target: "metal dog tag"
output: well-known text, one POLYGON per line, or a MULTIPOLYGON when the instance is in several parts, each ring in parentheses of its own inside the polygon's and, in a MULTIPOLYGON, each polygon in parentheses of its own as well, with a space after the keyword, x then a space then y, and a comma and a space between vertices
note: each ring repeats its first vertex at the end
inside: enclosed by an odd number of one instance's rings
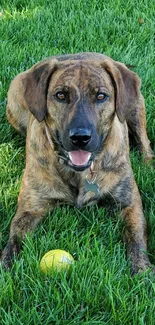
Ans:
POLYGON ((91 192, 95 193, 96 196, 99 195, 99 185, 97 183, 89 182, 86 178, 84 185, 85 191, 88 192, 90 191, 91 192))

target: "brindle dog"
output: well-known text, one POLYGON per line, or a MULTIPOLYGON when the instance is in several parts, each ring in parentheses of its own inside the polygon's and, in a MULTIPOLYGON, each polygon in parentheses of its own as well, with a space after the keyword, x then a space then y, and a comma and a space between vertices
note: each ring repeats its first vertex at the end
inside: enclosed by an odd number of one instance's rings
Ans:
POLYGON ((133 134, 138 143, 139 149, 144 155, 146 160, 153 157, 146 131, 146 121, 144 100, 140 90, 141 82, 137 75, 131 71, 123 64, 115 61, 105 55, 94 53, 83 53, 79 54, 51 57, 35 65, 30 69, 18 75, 12 82, 8 93, 7 116, 10 123, 23 134, 27 134, 26 139, 26 166, 19 195, 17 212, 11 223, 10 238, 2 253, 2 263, 7 266, 11 265, 14 254, 19 254, 20 244, 26 233, 34 229, 45 216, 49 208, 53 208, 58 201, 66 202, 81 207, 96 201, 101 201, 113 199, 122 210, 122 214, 126 224, 125 239, 127 246, 127 252, 131 262, 131 269, 133 274, 151 266, 147 255, 146 232, 146 224, 143 213, 141 200, 131 167, 129 156, 128 127, 133 134))

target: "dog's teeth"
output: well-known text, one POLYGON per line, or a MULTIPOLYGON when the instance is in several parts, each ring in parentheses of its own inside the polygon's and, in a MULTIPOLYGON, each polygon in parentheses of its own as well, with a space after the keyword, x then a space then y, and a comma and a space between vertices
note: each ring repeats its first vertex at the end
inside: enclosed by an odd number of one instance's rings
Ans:
POLYGON ((93 172, 94 166, 94 162, 92 161, 90 168, 93 172))

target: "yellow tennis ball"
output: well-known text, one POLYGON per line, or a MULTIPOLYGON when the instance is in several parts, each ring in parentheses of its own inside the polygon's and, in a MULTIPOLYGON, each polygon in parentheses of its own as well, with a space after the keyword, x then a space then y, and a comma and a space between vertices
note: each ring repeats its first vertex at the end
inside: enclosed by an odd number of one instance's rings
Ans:
POLYGON ((70 266, 70 265, 74 263, 74 259, 73 259, 72 255, 67 252, 63 250, 57 249, 53 250, 51 250, 46 253, 42 258, 40 262, 40 267, 44 274, 45 273, 46 273, 53 269, 54 270, 58 270, 58 271, 67 269, 68 270, 70 266))

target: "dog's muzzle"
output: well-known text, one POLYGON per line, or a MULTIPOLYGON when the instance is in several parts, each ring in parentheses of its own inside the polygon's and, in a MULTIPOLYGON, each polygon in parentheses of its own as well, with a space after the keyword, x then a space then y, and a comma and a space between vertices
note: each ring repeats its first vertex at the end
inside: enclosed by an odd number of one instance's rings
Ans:
POLYGON ((57 141, 57 150, 58 154, 61 159, 61 163, 62 161, 68 166, 76 171, 82 171, 90 167, 95 158, 96 154, 99 152, 101 143, 102 143, 102 139, 99 137, 95 138, 93 133, 92 132, 89 128, 71 128, 67 134, 63 134, 61 135, 58 131, 56 135, 57 141))
POLYGON ((68 162, 69 166, 73 168, 78 171, 78 170, 81 171, 90 166, 92 159, 91 160, 92 153, 84 149, 88 146, 88 145, 91 140, 92 134, 91 135, 91 130, 87 128, 74 128, 69 130, 69 137, 73 150, 72 150, 68 152, 69 160, 68 162))

